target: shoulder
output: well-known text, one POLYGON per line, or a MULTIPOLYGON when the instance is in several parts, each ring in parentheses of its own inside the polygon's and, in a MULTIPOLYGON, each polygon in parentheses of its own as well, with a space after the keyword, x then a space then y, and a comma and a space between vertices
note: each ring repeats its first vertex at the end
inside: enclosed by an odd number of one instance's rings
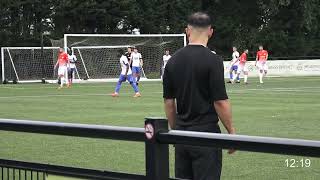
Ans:
POLYGON ((205 67, 212 68, 212 67, 216 68, 216 67, 221 65, 222 63, 223 65, 223 60, 221 56, 217 54, 212 52, 209 48, 205 48, 203 54, 203 59, 205 60, 203 64, 205 67))
MULTIPOLYGON (((170 62, 169 60, 170 64, 172 64, 174 59, 177 59, 181 57, 184 53, 184 51, 185 51, 187 46, 184 47, 179 49, 171 56, 170 55, 170 59, 173 61, 170 62)), ((163 57, 166 57, 164 54, 163 57)))

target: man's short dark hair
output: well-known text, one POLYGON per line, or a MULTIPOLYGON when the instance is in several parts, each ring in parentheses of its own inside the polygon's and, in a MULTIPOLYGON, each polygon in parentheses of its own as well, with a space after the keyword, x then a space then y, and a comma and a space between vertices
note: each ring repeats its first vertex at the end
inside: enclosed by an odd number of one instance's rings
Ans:
POLYGON ((188 25, 195 27, 201 28, 205 28, 211 26, 211 20, 210 16, 206 13, 202 12, 198 12, 191 14, 188 18, 188 25))

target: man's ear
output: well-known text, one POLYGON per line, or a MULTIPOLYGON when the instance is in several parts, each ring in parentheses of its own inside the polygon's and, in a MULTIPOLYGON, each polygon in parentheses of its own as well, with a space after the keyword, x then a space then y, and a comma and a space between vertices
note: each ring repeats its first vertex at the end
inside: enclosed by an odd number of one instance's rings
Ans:
POLYGON ((186 29, 185 27, 185 32, 188 38, 190 36, 190 32, 188 26, 186 29))
POLYGON ((214 36, 214 32, 213 28, 210 27, 208 31, 208 35, 209 39, 213 36, 214 36))

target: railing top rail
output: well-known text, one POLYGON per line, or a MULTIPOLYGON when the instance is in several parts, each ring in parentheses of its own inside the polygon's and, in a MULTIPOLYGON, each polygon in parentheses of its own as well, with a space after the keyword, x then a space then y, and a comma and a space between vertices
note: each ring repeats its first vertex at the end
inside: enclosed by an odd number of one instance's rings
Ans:
MULTIPOLYGON (((264 137, 241 135, 235 135, 221 134, 186 131, 178 131, 174 130, 166 132, 156 130, 156 138, 160 143, 169 144, 180 144, 200 146, 214 147, 227 149, 230 148, 247 151, 272 153, 283 154, 299 155, 316 157, 320 157, 320 141, 282 138, 264 137)), ((66 123, 52 122, 5 119, 0 119, 0 130, 46 134, 71 136, 108 139, 131 141, 138 141, 143 142, 146 140, 144 128, 124 127, 98 125, 80 124, 66 123)), ((155 118, 156 120, 161 118, 155 118)))
POLYGON ((144 130, 143 128, 127 127, 110 126, 102 125, 78 124, 70 123, 50 122, 40 121, 20 120, 6 119, 0 119, 0 130, 22 132, 37 133, 44 134, 61 135, 81 137, 95 138, 110 139, 132 141, 138 141, 145 142, 144 130))
POLYGON ((173 130, 168 132, 159 132, 157 138, 161 143, 190 145, 210 147, 222 148, 226 149, 231 148, 239 150, 256 152, 271 153, 291 155, 297 155, 313 157, 320 157, 320 141, 311 140, 293 139, 284 138, 264 137, 241 135, 218 134, 214 133, 195 132, 185 131, 177 131, 173 130))
POLYGON ((200 138, 210 139, 217 140, 227 140, 231 141, 248 142, 264 143, 281 144, 291 145, 304 146, 312 146, 319 147, 320 149, 320 141, 313 140, 297 139, 284 138, 272 137, 252 136, 244 135, 235 135, 212 133, 200 132, 186 131, 182 131, 172 130, 168 132, 167 133, 167 134, 175 136, 189 137, 200 138))

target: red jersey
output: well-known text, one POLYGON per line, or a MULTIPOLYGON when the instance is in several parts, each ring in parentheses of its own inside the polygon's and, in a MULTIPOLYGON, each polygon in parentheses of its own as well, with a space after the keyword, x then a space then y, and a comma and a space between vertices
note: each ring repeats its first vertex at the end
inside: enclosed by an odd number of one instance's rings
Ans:
POLYGON ((68 62, 68 54, 64 52, 63 52, 59 54, 58 60, 59 66, 66 66, 68 62))
POLYGON ((266 50, 259 50, 257 53, 257 57, 258 61, 267 61, 268 53, 266 50))
POLYGON ((242 55, 240 57, 240 64, 243 65, 246 63, 247 59, 247 54, 246 53, 242 53, 242 55))

